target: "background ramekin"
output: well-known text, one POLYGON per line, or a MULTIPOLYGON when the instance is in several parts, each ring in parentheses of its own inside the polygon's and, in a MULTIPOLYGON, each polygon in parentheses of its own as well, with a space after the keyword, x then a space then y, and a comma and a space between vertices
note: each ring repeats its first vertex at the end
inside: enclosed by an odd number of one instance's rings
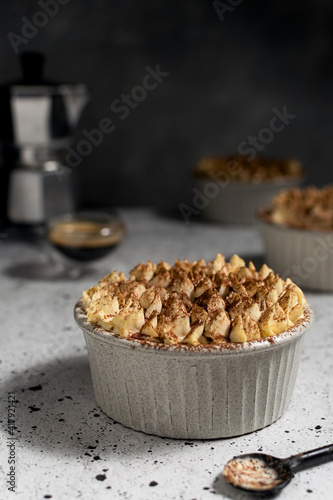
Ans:
POLYGON ((256 214, 261 207, 266 206, 270 203, 272 198, 278 194, 281 190, 299 187, 302 183, 304 177, 278 179, 274 180, 267 180, 260 183, 230 181, 225 187, 210 177, 204 177, 194 176, 196 187, 208 202, 200 201, 203 208, 197 208, 204 219, 214 222, 241 224, 255 224, 257 221, 256 214), (215 189, 211 186, 215 184, 215 189))
POLYGON ((265 210, 260 210, 259 215, 265 250, 265 263, 270 267, 284 279, 289 277, 297 284, 303 288, 324 291, 333 291, 333 231, 318 231, 303 229, 298 229, 270 222, 264 219, 265 210))
POLYGON ((228 437, 245 434, 267 426, 283 415, 289 404, 293 390, 301 353, 302 337, 313 321, 313 311, 307 306, 304 319, 295 327, 271 339, 231 345, 231 350, 217 346, 199 350, 189 346, 172 346, 121 339, 106 331, 87 322, 80 300, 75 307, 75 318, 78 325, 83 330, 87 347, 96 402, 108 416, 128 427, 150 434, 173 438, 194 439, 208 439, 228 437))

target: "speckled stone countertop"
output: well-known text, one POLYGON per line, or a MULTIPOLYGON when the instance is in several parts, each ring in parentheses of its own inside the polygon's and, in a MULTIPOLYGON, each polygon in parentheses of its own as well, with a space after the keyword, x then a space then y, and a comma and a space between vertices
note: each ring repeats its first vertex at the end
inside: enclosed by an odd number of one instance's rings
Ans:
MULTIPOLYGON (((96 283, 99 278, 114 269, 129 271, 137 262, 166 260, 172 263, 177 258, 212 259, 219 250, 228 258, 235 252, 256 263, 262 261, 262 245, 258 229, 198 223, 189 224, 144 210, 125 210, 123 214, 128 226, 127 238, 108 257, 98 263, 90 274, 75 280, 37 280, 28 272, 41 256, 37 247, 3 238, 0 243, 1 342, 0 379, 2 391, 1 406, 1 444, 0 499, 15 498, 24 500, 50 498, 54 500, 68 498, 93 499, 202 499, 221 498, 240 499, 249 497, 227 485, 221 475, 224 464, 235 455, 259 450, 282 458, 333 442, 332 408, 333 394, 333 295, 308 293, 307 298, 316 315, 315 324, 305 336, 303 353, 291 405, 283 417, 269 427, 245 436, 208 441, 188 441, 165 439, 133 431, 111 420, 98 408, 94 399, 84 338, 73 319, 73 307, 83 290, 96 283), (15 496, 9 489, 10 459, 15 459, 15 496)), ((333 463, 299 472, 280 495, 280 499, 331 499, 333 463)))

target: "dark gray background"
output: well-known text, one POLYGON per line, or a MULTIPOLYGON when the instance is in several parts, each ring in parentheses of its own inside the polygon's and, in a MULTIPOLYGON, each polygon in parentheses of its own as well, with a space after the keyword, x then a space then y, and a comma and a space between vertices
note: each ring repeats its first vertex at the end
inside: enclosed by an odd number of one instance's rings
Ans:
MULTIPOLYGON (((192 199, 190 172, 194 163, 203 155, 235 152, 239 144, 269 124, 273 108, 281 109, 285 104, 289 112, 298 116, 263 150, 265 155, 296 156, 302 161, 308 173, 308 181, 319 185, 332 182, 332 108, 333 3, 328 0, 308 1, 268 0, 260 2, 242 1, 221 21, 211 1, 199 0, 70 0, 27 44, 20 47, 25 50, 42 50, 47 54, 46 75, 52 79, 87 83, 92 91, 91 100, 84 113, 75 138, 76 142, 83 140, 82 129, 97 128, 101 118, 112 118, 117 128, 77 166, 83 202, 87 204, 114 205, 153 205, 157 207, 172 207, 192 199), (170 74, 158 88, 148 93, 147 98, 122 121, 110 109, 110 103, 141 83, 148 65, 153 68, 157 65, 170 74)), ((7 37, 8 32, 21 34, 24 15, 30 20, 41 8, 37 1, 1 0, 0 31, 0 79, 4 81, 19 75, 19 66, 16 55, 7 37)))

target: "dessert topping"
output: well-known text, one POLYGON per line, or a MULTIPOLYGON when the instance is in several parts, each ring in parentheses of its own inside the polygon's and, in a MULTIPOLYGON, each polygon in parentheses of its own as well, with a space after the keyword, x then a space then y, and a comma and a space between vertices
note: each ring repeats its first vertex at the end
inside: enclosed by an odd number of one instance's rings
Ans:
POLYGON ((192 262, 177 260, 173 267, 163 261, 156 266, 150 262, 136 266, 130 273, 130 278, 126 279, 123 273, 113 272, 102 279, 98 286, 94 286, 83 292, 83 301, 88 321, 124 338, 136 338, 173 345, 184 343, 196 346, 204 344, 221 344, 252 341, 276 335, 289 329, 303 317, 306 302, 303 292, 289 279, 284 281, 264 264, 258 272, 251 261, 247 267, 243 260, 235 254, 227 263, 222 255, 218 254, 215 260, 206 264, 204 260, 192 262))

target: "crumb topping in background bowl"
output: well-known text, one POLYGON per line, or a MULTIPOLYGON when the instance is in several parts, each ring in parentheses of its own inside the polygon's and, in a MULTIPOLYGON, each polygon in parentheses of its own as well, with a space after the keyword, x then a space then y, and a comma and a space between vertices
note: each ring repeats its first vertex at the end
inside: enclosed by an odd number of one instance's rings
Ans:
POLYGON ((232 181, 241 181, 259 183, 263 181, 289 177, 302 177, 303 171, 301 163, 297 160, 292 158, 280 159, 273 159, 258 157, 251 160, 245 155, 231 155, 229 156, 217 156, 205 157, 200 160, 196 166, 193 173, 198 177, 209 177, 212 175, 228 175, 232 181))
POLYGON ((271 206, 261 211, 260 214, 264 220, 275 223, 301 229, 333 231, 333 185, 320 188, 308 187, 301 189, 297 188, 283 191, 273 198, 271 206))
POLYGON ((83 292, 83 303, 88 321, 122 338, 145 340, 172 345, 187 344, 194 346, 216 345, 252 341, 280 334, 293 327, 304 315, 305 298, 303 292, 289 279, 283 280, 264 264, 258 272, 252 262, 246 265, 243 259, 235 255, 227 262, 222 254, 217 254, 215 260, 207 264, 203 259, 192 262, 177 260, 172 267, 167 262, 140 264, 130 271, 130 276, 127 280, 123 272, 113 272, 102 279, 99 284, 83 292))

